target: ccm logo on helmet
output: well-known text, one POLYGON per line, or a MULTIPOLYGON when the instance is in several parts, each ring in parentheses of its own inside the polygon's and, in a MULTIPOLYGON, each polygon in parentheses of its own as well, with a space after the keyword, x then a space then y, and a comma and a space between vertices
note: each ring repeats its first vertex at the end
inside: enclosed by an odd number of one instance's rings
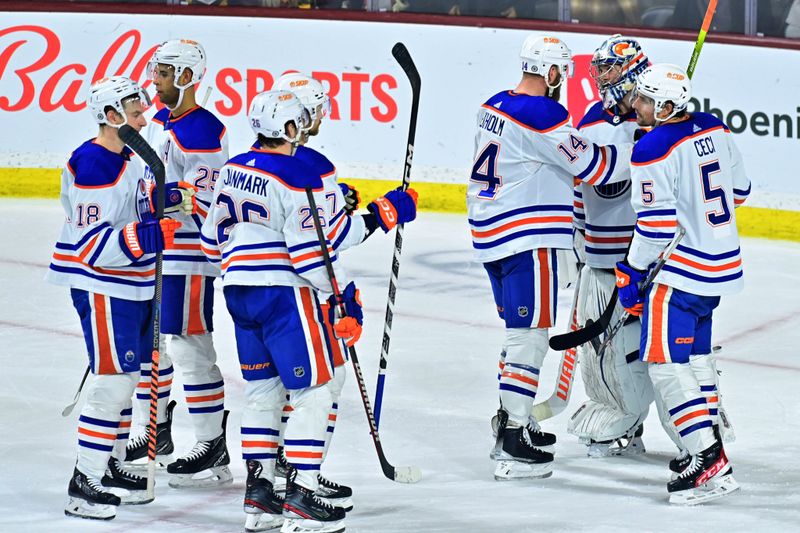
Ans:
POLYGON ((679 81, 681 81, 685 79, 685 75, 678 73, 668 72, 666 75, 667 78, 679 81))

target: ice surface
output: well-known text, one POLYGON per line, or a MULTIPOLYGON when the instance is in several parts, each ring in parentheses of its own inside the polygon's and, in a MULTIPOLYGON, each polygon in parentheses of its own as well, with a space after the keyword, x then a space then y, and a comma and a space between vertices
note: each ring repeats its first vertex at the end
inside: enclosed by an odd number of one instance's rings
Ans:
MULTIPOLYGON (((332 479, 353 486, 355 508, 347 517, 348 532, 634 531, 798 531, 800 520, 800 469, 797 459, 800 430, 800 362, 796 348, 800 339, 800 245, 756 240, 742 242, 747 289, 740 295, 724 298, 715 320, 714 343, 724 345, 719 362, 724 400, 739 439, 727 448, 743 490, 727 498, 696 508, 675 508, 666 503, 667 464, 675 449, 660 427, 653 408, 645 426, 646 455, 633 458, 587 459, 582 445, 565 431, 567 418, 584 397, 579 376, 570 408, 543 426, 559 436, 554 476, 545 480, 494 482, 488 453, 492 443, 489 421, 497 406, 497 357, 503 334, 482 266, 472 263, 466 217, 425 213, 406 229, 380 433, 388 459, 396 465, 419 465, 424 479, 417 485, 395 484, 381 476, 351 368, 340 405, 339 422, 324 472, 332 479)), ((243 532, 244 467, 240 459, 239 428, 243 389, 230 322, 218 289, 215 341, 226 383, 226 406, 232 410, 228 431, 235 484, 217 491, 181 491, 169 488, 164 477, 157 478, 156 502, 145 506, 121 507, 113 523, 97 523, 65 517, 66 487, 75 460, 77 407, 66 420, 59 415, 72 398, 86 364, 85 347, 67 289, 42 282, 63 215, 57 201, 0 200, 0 358, 0 531, 89 532, 243 532)), ((357 348, 371 395, 376 377, 393 237, 373 236, 363 247, 346 252, 343 259, 361 287, 365 306, 365 332, 357 348)), ((173 397, 179 401, 173 432, 179 453, 195 444, 183 400, 180 372, 176 370, 173 397)), ((541 397, 551 392, 559 354, 550 353, 542 372, 541 397)), ((559 292, 559 331, 563 331, 572 290, 559 292)))

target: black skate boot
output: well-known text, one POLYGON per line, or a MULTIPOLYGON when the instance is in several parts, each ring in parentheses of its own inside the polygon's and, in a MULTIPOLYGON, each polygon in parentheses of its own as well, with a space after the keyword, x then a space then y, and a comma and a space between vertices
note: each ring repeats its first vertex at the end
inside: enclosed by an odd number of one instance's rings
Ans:
POLYGON ((530 433, 527 427, 509 427, 507 417, 500 416, 498 434, 494 452, 495 459, 498 463, 494 474, 496 480, 506 480, 522 478, 546 478, 552 475, 553 454, 534 447, 529 438, 530 433))
POLYGON ((248 474, 246 485, 246 491, 244 501, 244 511, 246 515, 245 531, 264 531, 281 527, 284 521, 282 511, 284 499, 273 491, 273 485, 267 479, 259 477, 263 468, 262 464, 255 460, 246 460, 246 466, 248 474))
POLYGON ((291 476, 293 469, 292 465, 285 458, 283 445, 277 448, 277 456, 275 470, 275 479, 274 490, 280 494, 284 494, 286 490, 287 479, 291 476))
POLYGON ((121 502, 120 498, 110 492, 105 491, 103 486, 99 480, 82 473, 76 467, 70 480, 68 488, 69 501, 64 511, 66 515, 88 519, 109 520, 115 518, 117 508, 121 502))
MULTIPOLYGON (((534 447, 549 453, 554 453, 554 446, 557 441, 556 435, 554 434, 542 431, 538 423, 531 416, 527 428, 529 435, 529 439, 534 447)), ((498 430, 501 419, 507 419, 508 415, 503 409, 499 409, 497 413, 491 420, 491 424, 494 438, 497 438, 498 430)), ((494 447, 490 453, 490 459, 496 460, 495 453, 496 449, 494 447)))
POLYGON ((225 409, 222 424, 222 434, 214 439, 209 441, 197 442, 190 452, 167 466, 167 471, 170 475, 169 485, 174 488, 207 488, 232 483, 233 478, 228 467, 230 460, 226 444, 226 424, 229 411, 225 409), (202 473, 207 473, 203 476, 196 476, 202 473))
MULTIPOLYGON (((160 468, 165 468, 172 460, 172 454, 174 451, 174 446, 171 435, 171 427, 174 409, 177 404, 175 400, 169 402, 166 411, 166 421, 157 425, 156 436, 156 465, 160 468)), ((125 461, 128 467, 135 468, 141 468, 146 467, 149 435, 147 431, 128 441, 126 448, 126 454, 125 461)))
POLYGON ((672 473, 672 480, 676 479, 680 473, 684 471, 691 462, 692 458, 688 451, 689 450, 682 450, 679 455, 669 461, 669 469, 672 473))
POLYGON ((738 489, 739 485, 733 477, 733 472, 721 443, 717 440, 713 445, 696 455, 692 456, 689 465, 679 474, 677 478, 669 482, 667 486, 670 497, 670 503, 688 505, 695 505, 719 498, 738 489))
POLYGON ((352 489, 345 485, 341 485, 329 479, 318 473, 318 488, 315 495, 325 500, 335 507, 339 507, 348 512, 353 509, 352 496, 352 489))
POLYGON ((119 495, 123 505, 136 505, 149 503, 153 501, 153 497, 148 498, 146 493, 147 487, 147 479, 125 470, 122 464, 118 459, 111 457, 105 474, 101 481, 102 485, 107 488, 111 488, 124 489, 125 495, 119 495))
POLYGON ((343 532, 345 528, 343 521, 346 514, 345 510, 339 507, 335 507, 320 498, 312 491, 294 482, 296 472, 288 479, 286 496, 283 506, 283 516, 285 520, 281 533, 302 533, 306 532, 323 533, 336 533, 343 532))

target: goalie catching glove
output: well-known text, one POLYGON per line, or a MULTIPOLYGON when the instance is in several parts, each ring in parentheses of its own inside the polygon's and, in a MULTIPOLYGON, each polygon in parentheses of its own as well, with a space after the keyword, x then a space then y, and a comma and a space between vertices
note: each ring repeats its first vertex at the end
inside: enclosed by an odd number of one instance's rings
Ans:
POLYGON ((618 297, 621 304, 629 314, 636 316, 641 316, 643 309, 644 295, 641 286, 646 277, 647 272, 638 270, 632 267, 626 262, 617 262, 615 269, 616 281, 616 285, 618 289, 618 297))
MULTIPOLYGON (((176 183, 168 183, 165 187, 165 207, 164 212, 169 213, 180 212, 185 215, 197 214, 197 202, 195 196, 197 189, 195 186, 187 182, 180 181, 176 183)), ((155 185, 151 185, 150 192, 150 207, 152 214, 156 211, 155 207, 157 204, 157 194, 155 185)))
POLYGON ((367 206, 368 210, 375 215, 379 226, 387 233, 398 224, 403 224, 413 221, 416 217, 417 200, 418 196, 417 192, 410 188, 404 191, 399 188, 388 192, 383 196, 376 199, 367 206))
POLYGON ((328 320, 333 326, 333 330, 336 337, 344 340, 348 347, 353 346, 358 340, 362 332, 363 316, 362 305, 360 299, 360 292, 355 286, 354 282, 351 281, 345 288, 340 295, 340 301, 344 306, 345 316, 336 320, 337 311, 339 308, 335 295, 330 296, 327 303, 328 311, 328 320))

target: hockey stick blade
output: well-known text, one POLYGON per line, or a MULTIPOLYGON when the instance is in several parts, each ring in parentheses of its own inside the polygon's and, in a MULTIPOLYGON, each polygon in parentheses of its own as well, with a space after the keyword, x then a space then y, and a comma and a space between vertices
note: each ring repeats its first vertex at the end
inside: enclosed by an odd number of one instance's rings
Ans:
POLYGON ((554 336, 548 340, 550 348, 557 351, 561 351, 581 345, 602 334, 609 325, 616 306, 617 298, 617 289, 615 287, 610 300, 606 308, 598 319, 582 328, 577 330, 554 336))
POLYGON ((419 73, 412 59, 408 50, 404 44, 399 42, 392 47, 392 54, 395 59, 408 76, 412 89, 416 91, 421 86, 421 81, 419 73))
POLYGON ((78 402, 83 388, 91 368, 87 365, 84 374, 77 391, 73 399, 72 403, 65 407, 61 413, 62 417, 67 417, 72 411, 78 402))
POLYGON ((413 466, 405 466, 401 467, 394 467, 393 480, 395 482, 411 484, 419 482, 422 478, 422 473, 419 467, 413 466))

